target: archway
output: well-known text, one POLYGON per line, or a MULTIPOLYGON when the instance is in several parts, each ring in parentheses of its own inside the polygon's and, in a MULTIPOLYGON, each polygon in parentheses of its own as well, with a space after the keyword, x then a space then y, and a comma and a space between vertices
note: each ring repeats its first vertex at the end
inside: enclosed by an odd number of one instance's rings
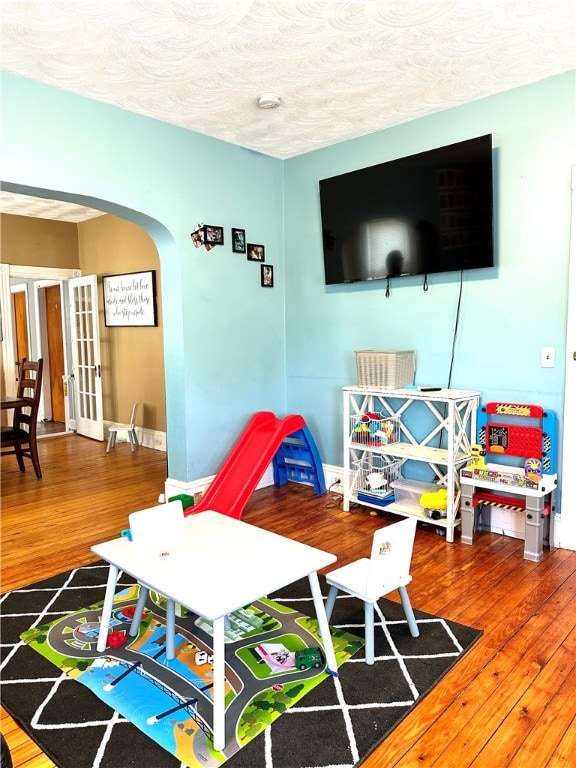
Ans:
MULTIPOLYGON (((27 195, 88 206, 109 214, 116 218, 107 217, 108 221, 120 220, 132 224, 146 234, 145 240, 150 239, 157 255, 158 270, 162 268, 162 252, 172 255, 175 248, 174 240, 166 228, 159 222, 139 212, 128 209, 109 201, 95 199, 67 193, 4 183, 3 189, 23 195, 27 195)), ((164 403, 169 397, 167 376, 163 374, 162 360, 159 360, 159 379, 163 388, 164 401, 159 410, 161 414, 161 419, 165 425, 163 430, 152 436, 149 446, 162 449, 165 445, 165 436, 168 430, 167 419, 164 423, 164 403)), ((5 337, 3 347, 3 354, 6 372, 14 365, 14 357, 10 350, 10 339, 5 337)), ((165 360, 165 328, 156 329, 156 338, 160 340, 162 346, 161 355, 165 360)), ((116 271, 113 267, 109 265, 103 269, 105 274, 116 271)), ((115 415, 110 420, 125 420, 115 415)), ((116 337, 121 336, 121 331, 116 330, 116 337)), ((134 268, 119 271, 138 271, 134 268)))

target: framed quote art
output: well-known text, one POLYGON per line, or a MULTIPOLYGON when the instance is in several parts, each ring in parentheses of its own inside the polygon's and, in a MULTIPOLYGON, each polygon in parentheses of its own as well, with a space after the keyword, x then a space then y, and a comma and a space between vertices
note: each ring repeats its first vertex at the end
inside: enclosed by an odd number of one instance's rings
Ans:
POLYGON ((145 271, 116 275, 102 276, 105 322, 106 327, 142 327, 157 326, 156 293, 156 286, 155 271, 145 271))

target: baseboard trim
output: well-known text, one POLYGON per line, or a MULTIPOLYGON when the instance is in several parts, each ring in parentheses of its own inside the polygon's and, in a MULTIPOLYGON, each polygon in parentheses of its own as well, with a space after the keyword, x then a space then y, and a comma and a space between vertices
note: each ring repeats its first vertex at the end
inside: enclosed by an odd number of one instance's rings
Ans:
MULTIPOLYGON (((172 497, 183 494, 191 496, 204 493, 216 475, 212 475, 192 481, 184 482, 168 478, 165 483, 164 494, 164 499, 167 500, 172 497)), ((334 492, 341 492, 343 473, 343 468, 325 464, 323 466, 327 491, 336 481, 340 480, 339 485, 330 489, 334 492)), ((273 485, 274 483, 273 465, 270 464, 257 486, 256 490, 273 485)))

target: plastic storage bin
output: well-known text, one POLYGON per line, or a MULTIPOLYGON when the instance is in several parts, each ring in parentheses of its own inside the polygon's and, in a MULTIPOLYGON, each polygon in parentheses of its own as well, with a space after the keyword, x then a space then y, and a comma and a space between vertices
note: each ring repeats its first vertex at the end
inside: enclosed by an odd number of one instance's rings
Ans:
POLYGON ((394 491, 395 499, 396 503, 411 507, 424 514, 424 510, 420 503, 420 498, 423 492, 432 492, 438 490, 442 487, 438 484, 404 478, 400 478, 393 481, 391 485, 394 491))

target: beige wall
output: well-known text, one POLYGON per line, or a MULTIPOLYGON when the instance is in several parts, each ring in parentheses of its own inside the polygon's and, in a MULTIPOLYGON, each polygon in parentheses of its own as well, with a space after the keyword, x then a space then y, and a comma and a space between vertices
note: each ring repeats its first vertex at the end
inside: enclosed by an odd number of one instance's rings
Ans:
POLYGON ((164 359, 159 259, 156 247, 149 235, 137 225, 111 215, 107 215, 89 220, 78 225, 80 265, 83 274, 97 274, 99 279, 101 355, 105 419, 127 422, 134 402, 141 404, 137 424, 152 430, 166 432, 164 359), (105 327, 101 276, 154 269, 156 277, 158 327, 105 327))
POLYGON ((1 258, 4 263, 38 267, 56 267, 66 269, 79 269, 78 230, 77 224, 29 217, 3 214, 0 217, 0 234, 1 258))
POLYGON ((140 402, 138 426, 162 432, 166 431, 164 363, 159 259, 157 249, 148 234, 138 226, 117 217, 106 215, 78 224, 2 214, 0 218, 1 256, 3 262, 15 265, 80 269, 83 274, 98 274, 100 303, 102 307, 102 275, 117 274, 139 271, 156 270, 158 326, 154 328, 106 328, 102 309, 100 316, 104 419, 108 421, 128 421, 133 402, 140 402))

